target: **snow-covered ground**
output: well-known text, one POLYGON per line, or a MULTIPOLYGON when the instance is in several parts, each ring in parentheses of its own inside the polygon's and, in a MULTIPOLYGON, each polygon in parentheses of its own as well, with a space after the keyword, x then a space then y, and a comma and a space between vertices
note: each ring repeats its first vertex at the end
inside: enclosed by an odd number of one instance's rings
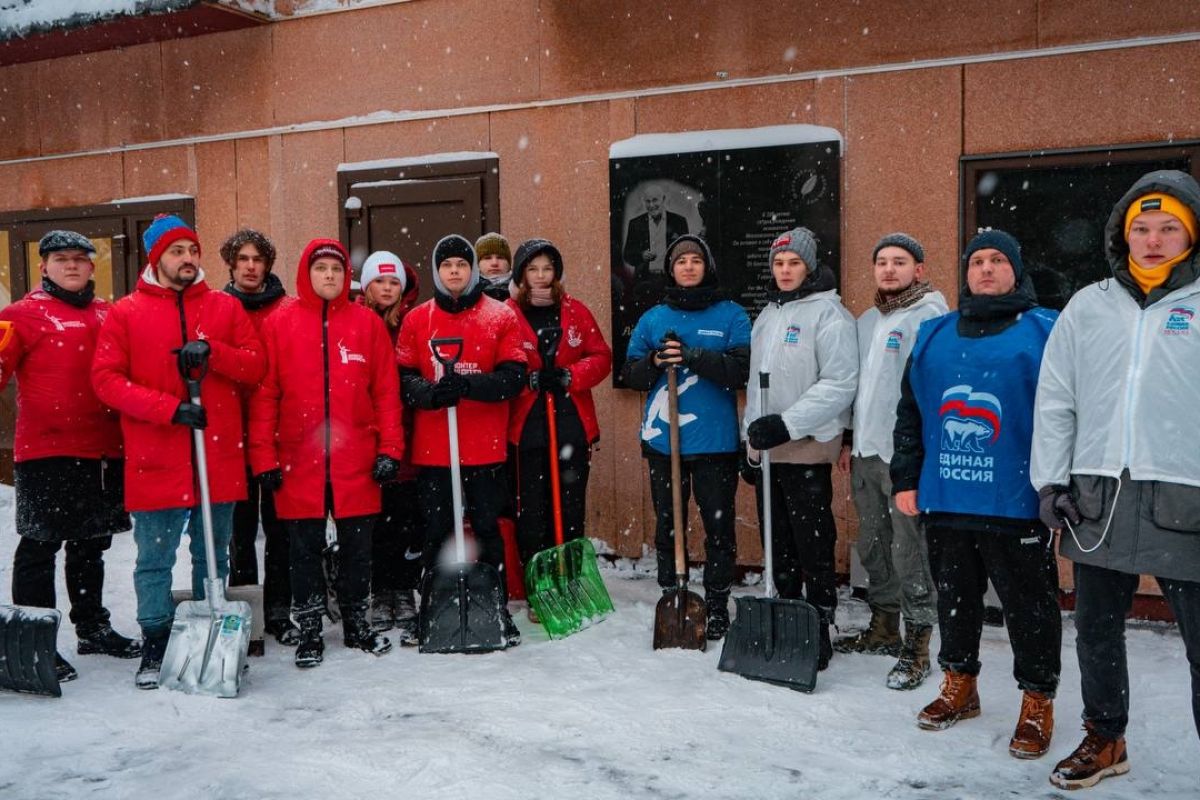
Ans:
MULTIPOLYGON (((59 636, 62 650, 81 672, 59 700, 0 693, 0 799, 93 798, 464 798, 475 800, 546 798, 950 798, 1063 797, 1046 781, 1051 765, 1078 744, 1080 703, 1072 624, 1066 620, 1062 689, 1057 705, 1058 730, 1050 755, 1036 762, 1016 761, 1006 751, 1020 702, 1004 630, 986 628, 981 681, 983 716, 936 734, 916 729, 914 714, 936 694, 936 679, 911 694, 884 688, 889 658, 837 655, 811 696, 717 672, 718 647, 705 653, 651 650, 651 626, 658 589, 634 564, 603 572, 618 610, 609 620, 562 641, 547 641, 540 628, 517 616, 526 642, 509 652, 470 656, 433 656, 406 649, 378 658, 340 647, 340 631, 327 628, 326 664, 303 673, 291 664, 292 651, 269 642, 266 656, 254 659, 241 697, 230 700, 134 689, 134 662, 74 654, 75 636, 68 622, 59 636)), ((1082 794, 1091 798, 1196 798, 1200 782, 1200 754, 1190 712, 1187 664, 1174 628, 1141 628, 1129 631, 1133 715, 1128 737, 1133 771, 1082 794)), ((107 601, 119 631, 135 632, 131 536, 122 536, 109 553, 107 601)), ((12 491, 5 486, 0 494, 0 601, 8 601, 13 546, 12 491)), ((847 601, 838 612, 844 629, 866 622, 863 604, 847 601)))

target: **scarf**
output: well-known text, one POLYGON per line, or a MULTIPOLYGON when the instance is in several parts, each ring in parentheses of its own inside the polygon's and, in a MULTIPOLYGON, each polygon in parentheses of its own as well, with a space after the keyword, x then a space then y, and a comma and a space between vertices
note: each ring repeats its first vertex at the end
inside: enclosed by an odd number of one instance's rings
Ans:
POLYGON ((1191 256, 1194 249, 1190 247, 1179 255, 1154 267, 1145 267, 1134 261, 1132 257, 1128 257, 1128 264, 1131 276, 1144 294, 1148 295, 1151 291, 1164 283, 1170 275, 1175 266, 1191 256))
POLYGON ((89 280, 84 288, 78 291, 69 291, 55 283, 48 277, 42 276, 42 289, 51 296, 77 308, 85 308, 93 301, 95 285, 93 280, 89 280))
POLYGON ((702 310, 714 304, 723 298, 719 287, 714 285, 706 286, 691 287, 668 286, 665 290, 664 302, 670 307, 680 310, 702 310))
POLYGON ((922 297, 934 290, 930 281, 915 281, 906 288, 894 293, 887 293, 877 290, 874 300, 874 304, 883 315, 911 306, 922 297))
POLYGON ((224 292, 233 296, 240 302, 245 310, 250 311, 256 310, 269 305, 285 295, 285 291, 281 280, 274 273, 267 273, 262 290, 256 293, 247 293, 237 289, 232 280, 224 287, 224 292))
POLYGON ((553 292, 552 287, 548 286, 541 289, 530 286, 528 294, 528 301, 530 305, 537 307, 546 307, 554 305, 553 292))

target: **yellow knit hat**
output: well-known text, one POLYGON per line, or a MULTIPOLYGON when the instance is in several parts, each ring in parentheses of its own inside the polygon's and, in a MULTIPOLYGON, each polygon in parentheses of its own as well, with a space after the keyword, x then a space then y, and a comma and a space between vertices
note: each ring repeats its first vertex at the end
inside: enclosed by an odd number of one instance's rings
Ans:
POLYGON ((1140 197, 1131 204, 1126 213, 1124 224, 1124 235, 1127 240, 1134 219, 1141 214, 1150 211, 1163 211, 1179 219, 1189 234, 1191 243, 1195 244, 1197 240, 1197 219, 1195 213, 1185 204, 1173 196, 1163 193, 1150 193, 1140 197))

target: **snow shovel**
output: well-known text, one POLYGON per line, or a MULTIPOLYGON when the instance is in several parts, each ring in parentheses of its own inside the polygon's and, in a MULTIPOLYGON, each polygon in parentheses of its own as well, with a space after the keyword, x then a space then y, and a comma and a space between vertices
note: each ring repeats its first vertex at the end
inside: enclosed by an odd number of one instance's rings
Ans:
MULTIPOLYGON (((773 575, 770 451, 760 452, 762 480, 765 597, 738 596, 735 601, 736 617, 726 637, 718 665, 719 670, 739 674, 749 679, 762 681, 806 692, 814 691, 817 674, 820 617, 818 610, 805 600, 777 599, 773 575)), ((769 373, 761 372, 760 377, 760 414, 766 416, 769 373)))
MULTIPOLYGON (((488 652, 505 648, 503 614, 506 604, 506 594, 500 574, 492 565, 478 562, 467 563, 466 556, 457 415, 457 408, 451 405, 448 409, 449 459, 455 533, 455 563, 435 566, 426 576, 422 592, 418 628, 420 653, 488 652)), ((462 338, 435 338, 430 341, 430 349, 444 370, 452 370, 462 353, 462 338), (450 357, 443 356, 442 347, 456 348, 450 357)))
MULTIPOLYGON (((564 544, 555 400, 552 391, 543 388, 547 415, 549 462, 554 529, 556 545, 534 555, 525 569, 526 593, 530 604, 551 639, 563 638, 594 622, 600 621, 615 610, 598 571, 594 547, 585 536, 564 544)), ((540 355, 546 368, 552 368, 562 333, 560 326, 538 330, 540 355)))
MULTIPOLYGON (((223 581, 218 579, 204 436, 203 430, 193 429, 193 451, 198 479, 207 571, 204 600, 184 601, 177 606, 170 636, 160 672, 160 686, 189 693, 226 697, 237 697, 249 647, 252 625, 251 605, 247 602, 226 600, 223 581)), ((202 367, 195 378, 181 366, 192 404, 201 405, 200 384, 207 367, 202 367)))
POLYGON ((682 498, 678 403, 677 369, 673 364, 667 368, 671 482, 673 511, 676 587, 665 591, 656 608, 653 638, 653 649, 675 648, 706 650, 706 608, 703 599, 695 593, 688 590, 688 570, 684 547, 685 526, 682 498))
POLYGON ((62 694, 55 667, 56 645, 61 613, 54 609, 24 606, 0 605, 0 689, 57 697, 62 694))

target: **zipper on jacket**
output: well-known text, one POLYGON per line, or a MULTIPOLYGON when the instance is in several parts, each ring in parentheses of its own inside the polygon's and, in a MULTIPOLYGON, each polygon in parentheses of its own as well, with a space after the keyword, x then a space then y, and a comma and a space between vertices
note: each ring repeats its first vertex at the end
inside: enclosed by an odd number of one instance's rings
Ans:
POLYGON ((1125 420, 1123 435, 1123 460, 1122 469, 1128 468, 1130 464, 1132 441, 1133 408, 1135 396, 1136 379, 1140 370, 1141 353, 1145 316, 1145 309, 1138 308, 1138 321, 1127 381, 1125 420))
MULTIPOLYGON (((329 351, 328 344, 328 318, 329 300, 323 300, 322 309, 322 344, 324 391, 325 464, 325 486, 332 488, 331 465, 331 420, 329 351)), ((329 499, 327 513, 334 517, 333 503, 334 503, 333 493, 323 488, 323 493, 328 493, 329 499)))

